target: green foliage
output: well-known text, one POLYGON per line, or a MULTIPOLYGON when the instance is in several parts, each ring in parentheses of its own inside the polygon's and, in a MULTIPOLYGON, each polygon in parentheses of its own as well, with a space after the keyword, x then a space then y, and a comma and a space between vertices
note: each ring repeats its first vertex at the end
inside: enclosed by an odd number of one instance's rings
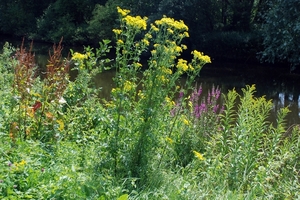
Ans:
POLYGON ((264 17, 265 23, 263 24, 264 42, 263 40, 264 50, 260 54, 262 60, 265 60, 273 63, 277 61, 288 61, 292 66, 291 70, 295 66, 300 64, 299 48, 300 40, 299 42, 300 26, 299 21, 300 21, 298 13, 300 8, 300 2, 296 0, 287 1, 279 0, 269 1, 268 0, 270 9, 265 15, 264 17))
POLYGON ((218 87, 214 87, 207 93, 202 92, 201 87, 193 87, 195 78, 205 64, 210 62, 210 58, 197 50, 192 51, 193 57, 189 62, 179 57, 187 47, 181 43, 183 38, 188 37, 187 26, 182 22, 167 17, 154 21, 147 30, 146 18, 129 15, 129 10, 118 8, 121 28, 112 30, 116 36, 116 52, 114 60, 106 59, 111 48, 109 40, 103 40, 97 48, 85 47, 82 53, 71 51, 72 55, 71 61, 61 58, 61 42, 53 47, 44 77, 40 78, 35 73, 34 55, 23 46, 16 50, 6 43, 0 56, 1 87, 0 98, 0 192, 0 199, 200 199, 296 199, 300 196, 299 171, 300 140, 298 124, 286 129, 284 120, 289 108, 282 108, 277 115, 277 122, 273 125, 268 118, 273 104, 264 97, 255 97, 255 86, 246 86, 239 95, 236 90, 231 90, 220 99, 220 91, 218 87), (115 70, 114 85, 109 99, 100 98, 102 90, 93 84, 97 74, 101 73, 105 70, 115 70), (151 55, 147 62, 147 66, 143 67, 140 58, 144 51, 149 51, 151 55), (70 63, 77 76, 73 82, 69 80, 68 72, 70 63), (180 79, 183 75, 187 77, 184 83, 180 79))
POLYGON ((113 37, 111 30, 117 25, 116 21, 118 17, 116 12, 115 10, 117 6, 118 5, 116 1, 113 0, 107 1, 105 5, 96 4, 92 13, 94 13, 93 14, 90 20, 88 21, 88 25, 87 29, 89 36, 89 38, 93 41, 98 41, 100 37, 101 38, 113 38, 113 37))

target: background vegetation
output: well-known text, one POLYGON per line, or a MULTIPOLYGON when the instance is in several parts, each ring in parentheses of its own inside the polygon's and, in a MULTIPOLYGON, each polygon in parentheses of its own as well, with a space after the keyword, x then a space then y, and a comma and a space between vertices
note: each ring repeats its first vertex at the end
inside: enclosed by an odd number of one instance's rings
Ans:
POLYGON ((223 58, 247 61, 256 61, 257 54, 261 61, 276 62, 287 61, 294 66, 299 65, 299 18, 297 14, 300 8, 299 1, 295 0, 286 1, 282 0, 186 0, 182 1, 176 0, 127 0, 123 1, 117 0, 75 0, 71 1, 61 0, 48 0, 41 2, 35 0, 25 1, 18 0, 14 1, 4 0, 0 2, 0 33, 19 36, 25 36, 31 39, 54 42, 58 42, 63 35, 64 42, 82 44, 97 44, 99 40, 112 37, 112 29, 118 25, 117 14, 115 10, 116 6, 120 6, 131 9, 132 13, 149 17, 148 24, 165 15, 178 19, 183 19, 190 29, 190 38, 186 39, 188 44, 210 54, 214 59, 223 58))

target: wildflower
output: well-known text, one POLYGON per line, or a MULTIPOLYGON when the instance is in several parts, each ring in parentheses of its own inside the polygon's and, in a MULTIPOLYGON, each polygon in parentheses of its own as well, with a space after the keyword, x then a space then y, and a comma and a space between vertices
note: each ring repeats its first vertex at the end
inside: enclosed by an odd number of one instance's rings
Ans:
POLYGON ((143 39, 142 42, 147 46, 149 46, 150 43, 149 42, 147 39, 143 39))
POLYGON ((175 49, 175 51, 179 53, 182 52, 182 48, 180 46, 176 46, 175 49))
POLYGON ((22 166, 23 166, 27 163, 26 162, 25 160, 21 160, 21 162, 17 165, 22 166))
POLYGON ((164 75, 160 75, 162 76, 158 76, 158 80, 163 83, 165 83, 169 81, 164 75))
POLYGON ((76 52, 75 52, 72 57, 72 60, 83 60, 87 58, 87 55, 76 52))
POLYGON ((152 35, 148 33, 146 35, 145 33, 145 38, 150 39, 152 38, 152 35))
POLYGON ((126 25, 131 27, 135 29, 142 30, 146 30, 147 26, 146 19, 147 21, 147 17, 142 18, 139 16, 134 17, 132 16, 126 16, 123 20, 126 24, 126 25))
POLYGON ((178 59, 177 67, 180 71, 184 71, 184 72, 188 70, 189 66, 188 68, 187 61, 183 59, 178 59))
POLYGON ((159 30, 155 25, 151 24, 151 29, 156 32, 160 31, 159 30))
POLYGON ((198 52, 197 50, 193 50, 195 51, 192 51, 193 56, 194 54, 194 59, 199 60, 205 63, 211 63, 211 60, 209 56, 205 55, 201 52, 198 52))
POLYGON ((122 9, 119 7, 117 7, 117 11, 120 15, 124 17, 125 16, 130 13, 130 10, 122 9))
POLYGON ((118 29, 113 29, 112 31, 117 35, 121 34, 122 32, 122 30, 118 29))
POLYGON ((167 31, 168 33, 173 34, 174 32, 172 29, 168 28, 167 31))
POLYGON ((129 81, 125 81, 124 86, 124 91, 130 91, 133 87, 133 83, 129 81))
POLYGON ((61 120, 57 120, 58 125, 59 123, 59 128, 58 129, 59 131, 63 131, 64 129, 64 122, 61 120))
POLYGON ((193 152, 198 159, 202 161, 205 160, 205 159, 202 154, 196 151, 193 151, 193 152))
POLYGON ((171 98, 167 96, 166 98, 165 96, 165 100, 168 106, 175 106, 175 102, 170 99, 171 98))
POLYGON ((188 32, 184 32, 183 35, 185 37, 189 37, 189 33, 188 32))
POLYGON ((151 53, 153 55, 155 55, 157 51, 156 50, 152 50, 151 53))
POLYGON ((134 65, 136 69, 140 68, 142 65, 143 64, 137 62, 132 65, 134 65))
POLYGON ((123 45, 124 43, 120 38, 117 42, 118 45, 123 45))
POLYGON ((188 64, 189 71, 194 71, 195 70, 193 66, 190 64, 188 64))
POLYGON ((185 117, 187 116, 182 116, 182 121, 185 125, 189 126, 190 124, 189 120, 185 117))
POLYGON ((188 49, 187 48, 187 46, 183 44, 181 44, 181 48, 184 50, 188 49))
POLYGON ((175 30, 186 31, 188 31, 188 27, 186 26, 182 20, 178 21, 174 20, 173 18, 169 18, 165 16, 162 19, 154 21, 156 22, 154 23, 158 26, 164 26, 169 27, 175 30))
POLYGON ((172 75, 170 74, 172 74, 172 70, 168 68, 164 67, 162 67, 162 71, 166 74, 172 75))

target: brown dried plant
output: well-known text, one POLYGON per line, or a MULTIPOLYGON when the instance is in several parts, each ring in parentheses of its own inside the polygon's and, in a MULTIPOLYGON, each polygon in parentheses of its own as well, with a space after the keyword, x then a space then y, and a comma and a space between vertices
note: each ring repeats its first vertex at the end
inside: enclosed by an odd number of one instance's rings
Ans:
POLYGON ((58 45, 54 44, 53 47, 53 53, 49 52, 49 58, 46 71, 46 86, 49 91, 48 91, 51 96, 48 100, 50 101, 54 100, 58 100, 62 97, 63 93, 66 89, 69 78, 69 69, 70 65, 68 60, 67 59, 63 60, 62 57, 62 49, 63 51, 62 43, 63 37, 58 44, 58 45))
POLYGON ((32 88, 35 76, 35 73, 34 69, 36 64, 35 63, 35 56, 32 52, 33 42, 31 42, 30 48, 28 52, 27 52, 25 47, 24 46, 24 38, 21 45, 21 47, 16 52, 15 57, 18 61, 14 69, 15 69, 14 78, 14 86, 13 86, 18 92, 21 97, 22 101, 27 100, 28 96, 29 98, 30 89, 32 88))

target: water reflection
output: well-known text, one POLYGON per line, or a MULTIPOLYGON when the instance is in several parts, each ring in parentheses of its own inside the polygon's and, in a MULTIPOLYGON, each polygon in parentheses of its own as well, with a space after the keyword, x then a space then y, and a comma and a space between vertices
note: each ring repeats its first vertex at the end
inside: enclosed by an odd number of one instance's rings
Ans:
MULTIPOLYGON (((200 77, 196 80, 195 84, 202 85, 203 94, 207 94, 208 90, 211 90, 213 86, 218 86, 224 94, 226 93, 234 88, 239 92, 247 85, 256 84, 257 93, 254 94, 258 97, 265 95, 268 100, 272 100, 273 104, 273 107, 270 119, 272 122, 276 123, 276 114, 280 108, 288 106, 291 111, 287 117, 287 125, 291 125, 296 123, 300 123, 300 90, 297 90, 293 87, 288 87, 285 83, 283 88, 283 84, 278 84, 274 86, 273 81, 268 82, 265 78, 263 82, 252 80, 243 79, 243 76, 226 76, 222 78, 216 75, 214 76, 207 72, 203 68, 203 72, 200 77)), ((105 98, 109 98, 111 90, 114 85, 112 79, 115 73, 114 71, 106 71, 96 77, 95 82, 97 86, 102 88, 102 93, 101 91, 100 97, 105 98)), ((183 86, 184 78, 181 79, 183 86)))

